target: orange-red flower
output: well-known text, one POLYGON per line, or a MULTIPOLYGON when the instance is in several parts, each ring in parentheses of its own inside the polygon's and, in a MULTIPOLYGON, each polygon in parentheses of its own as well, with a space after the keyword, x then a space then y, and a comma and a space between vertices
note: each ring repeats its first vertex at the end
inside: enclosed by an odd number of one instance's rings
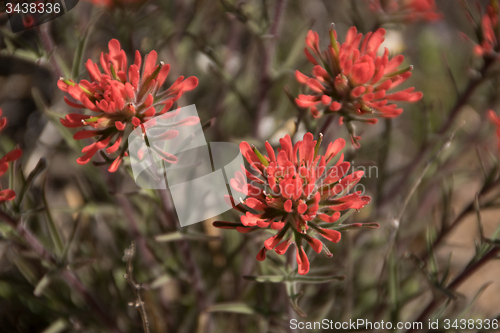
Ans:
MULTIPOLYGON (((355 27, 351 27, 348 32, 344 44, 337 43, 337 34, 334 28, 330 29, 331 42, 326 51, 321 52, 319 46, 319 35, 313 31, 307 33, 305 53, 310 62, 315 66, 310 77, 296 70, 296 78, 298 82, 309 87, 311 93, 307 95, 300 94, 296 100, 298 107, 309 108, 314 117, 319 117, 325 114, 339 114, 342 122, 361 121, 373 124, 377 122, 377 117, 390 118, 398 116, 403 110, 393 103, 398 101, 415 102, 422 98, 422 92, 415 92, 413 87, 396 92, 389 92, 408 79, 411 75, 412 66, 400 69, 404 56, 398 55, 389 59, 389 52, 387 47, 382 55, 377 55, 381 44, 384 40, 385 30, 381 28, 374 33, 370 32, 364 38, 355 27)), ((358 146, 359 137, 355 135, 352 125, 348 127, 353 143, 358 146)))
POLYGON ((370 197, 361 195, 360 191, 352 191, 363 175, 363 171, 356 171, 348 175, 350 164, 344 161, 341 152, 345 145, 344 139, 338 139, 329 145, 324 155, 318 154, 321 138, 316 142, 311 133, 306 133, 302 140, 293 145, 290 136, 286 136, 280 140, 281 146, 276 155, 270 144, 266 142, 267 157, 244 141, 239 148, 255 173, 250 172, 242 166, 242 172, 238 172, 230 182, 232 188, 249 196, 234 208, 243 213, 238 223, 219 221, 214 222, 214 226, 227 229, 235 229, 240 232, 245 233, 264 228, 276 230, 276 234, 264 242, 264 246, 257 256, 258 261, 265 260, 267 250, 273 250, 278 254, 284 254, 292 243, 297 245, 296 259, 298 264, 298 274, 306 274, 309 270, 309 261, 304 250, 304 244, 308 243, 315 252, 320 253, 323 249, 330 257, 331 254, 321 241, 313 236, 320 235, 325 239, 335 243, 340 242, 341 234, 338 230, 361 227, 361 224, 349 225, 336 224, 343 212, 349 209, 360 209, 370 202, 370 197), (244 173, 249 180, 248 184, 245 180, 244 173), (333 166, 327 167, 331 161, 333 166))
POLYGON ((489 120, 496 126, 496 132, 498 139, 498 148, 500 152, 500 119, 493 110, 489 110, 488 115, 489 120))
POLYGON ((182 75, 166 90, 160 91, 168 75, 170 66, 161 62, 157 64, 157 53, 153 51, 146 55, 141 71, 142 59, 140 53, 136 51, 134 63, 127 67, 127 58, 118 41, 114 39, 109 42, 109 54, 101 53, 100 62, 103 72, 99 69, 98 65, 90 60, 85 64, 91 80, 81 80, 78 84, 71 80, 59 79, 58 87, 69 94, 77 103, 65 97, 66 103, 71 107, 90 110, 94 114, 69 113, 60 123, 69 128, 76 128, 88 126, 94 129, 78 131, 74 136, 75 140, 85 139, 97 136, 98 140, 81 150, 85 154, 76 161, 80 164, 88 163, 99 150, 105 150, 109 155, 119 151, 119 155, 113 162, 108 170, 112 172, 116 171, 126 153, 127 145, 120 146, 125 133, 132 130, 156 116, 164 114, 170 110, 175 102, 186 92, 195 88, 199 82, 195 76, 184 79, 182 75))
POLYGON ((474 53, 479 56, 490 56, 495 58, 499 58, 498 49, 498 43, 497 32, 499 27, 498 12, 493 6, 489 5, 486 8, 486 12, 483 16, 481 20, 481 30, 479 43, 477 44, 473 42, 475 45, 474 49, 474 53))
POLYGON ((409 23, 417 21, 432 21, 440 19, 443 15, 439 12, 434 0, 391 0, 387 1, 375 0, 371 0, 370 7, 375 13, 380 13, 385 21, 394 22, 409 22, 409 23))
MULTIPOLYGON (((22 154, 21 150, 16 148, 8 153, 0 159, 0 178, 7 172, 9 167, 9 163, 14 161, 20 158, 22 154)), ((9 189, 2 190, 1 185, 0 186, 0 205, 7 201, 13 200, 15 197, 15 193, 13 190, 9 189)), ((7 123, 7 119, 2 117, 2 111, 0 108, 0 131, 5 127, 7 123)))

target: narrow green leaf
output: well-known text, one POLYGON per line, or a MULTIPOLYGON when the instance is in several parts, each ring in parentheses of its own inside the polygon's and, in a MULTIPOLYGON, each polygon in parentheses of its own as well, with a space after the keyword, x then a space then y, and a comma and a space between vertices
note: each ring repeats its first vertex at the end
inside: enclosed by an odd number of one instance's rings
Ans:
POLYGON ((43 294, 47 287, 49 287, 50 284, 52 280, 51 274, 50 272, 46 274, 45 274, 36 285, 35 287, 34 294, 36 297, 40 297, 43 294))
MULTIPOLYGON (((301 38, 296 38, 292 46, 288 49, 286 58, 283 62, 281 67, 281 71, 288 71, 291 69, 296 67, 298 59, 303 56, 304 43, 301 38)), ((309 30, 311 26, 311 22, 307 22, 297 31, 297 35, 301 36, 306 34, 307 30, 309 30)))
POLYGON ((459 314, 458 318, 460 319, 464 317, 470 310, 474 305, 483 293, 493 282, 490 281, 490 282, 485 283, 479 290, 471 301, 463 311, 459 314))
POLYGON ((89 36, 95 23, 100 16, 100 14, 90 22, 87 26, 82 36, 78 38, 78 41, 73 60, 71 72, 71 77, 75 80, 78 78, 82 64, 83 55, 86 49, 89 36))
POLYGON ((221 312, 236 313, 241 314, 254 315, 257 313, 255 309, 246 303, 235 302, 233 303, 222 303, 211 306, 205 311, 210 312, 221 312))
POLYGON ((482 241, 484 238, 484 229, 482 223, 481 213, 480 211, 479 196, 477 192, 475 196, 474 206, 476 213, 477 220, 479 232, 482 241))
POLYGON ((155 289, 160 287, 172 280, 172 277, 166 274, 164 274, 154 280, 149 286, 150 289, 155 289))
POLYGON ((446 282, 449 276, 450 271, 451 267, 452 253, 449 254, 447 265, 440 282, 440 285, 444 285, 446 282))
POLYGON ((48 327, 43 331, 41 332, 44 333, 58 333, 62 332, 68 328, 68 323, 64 318, 60 318, 55 321, 48 327))
POLYGON ((15 253, 13 261, 15 265, 21 273, 26 279, 29 282, 33 285, 35 285, 38 283, 38 279, 36 271, 34 267, 27 261, 23 259, 20 254, 15 253))
POLYGON ((21 206, 24 199, 26 193, 36 176, 46 168, 46 162, 44 158, 41 158, 38 162, 34 169, 31 171, 23 185, 17 195, 16 207, 18 208, 21 206))
POLYGON ((76 218, 73 229, 67 242, 64 248, 63 252, 61 256, 62 260, 60 261, 65 262, 71 246, 73 242, 81 219, 81 215, 79 214, 76 218))
POLYGON ((446 288, 436 284, 432 286, 437 289, 439 291, 446 295, 449 299, 455 300, 457 299, 459 294, 452 290, 450 290, 446 288))
POLYGON ((432 277, 433 282, 437 276, 439 272, 439 268, 437 264, 437 259, 436 261, 435 253, 432 246, 434 237, 433 238, 431 227, 428 227, 427 230, 427 238, 426 236, 427 242, 427 246, 429 253, 430 260, 429 265, 429 272, 432 277))
POLYGON ((353 224, 348 224, 340 225, 339 227, 335 228, 335 230, 340 231, 346 231, 354 229, 376 229, 380 227, 381 226, 377 223, 355 223, 353 224))
POLYGON ((192 232, 188 232, 186 233, 178 231, 176 231, 171 233, 155 236, 155 240, 158 242, 169 242, 182 240, 205 241, 209 241, 220 240, 220 237, 216 236, 210 236, 205 234, 192 232))
POLYGON ((303 292, 301 291, 297 293, 295 289, 296 287, 295 283, 291 282, 286 282, 286 289, 290 304, 292 308, 299 316, 304 318, 308 316, 307 315, 298 305, 298 300, 303 294, 303 292))
POLYGON ((413 70, 413 66, 411 65, 401 69, 384 75, 384 77, 392 77, 403 74, 409 71, 413 70))
POLYGON ((285 277, 283 276, 265 275, 267 276, 244 276, 245 279, 261 283, 280 283, 285 281, 285 277))
POLYGON ((46 196, 45 190, 46 186, 45 187, 46 178, 43 185, 42 195, 42 199, 46 209, 45 213, 49 231, 51 237, 52 243, 55 249, 55 252, 59 255, 63 254, 64 248, 63 242, 61 238, 61 237, 52 217, 46 196))
POLYGON ((21 50, 17 50, 17 47, 13 44, 16 44, 27 50, 29 52, 21 52, 25 55, 22 57, 31 60, 36 60, 32 57, 40 58, 42 56, 31 44, 26 42, 23 38, 19 38, 19 36, 10 31, 6 28, 0 28, 0 34, 4 36, 4 40, 9 48, 12 52, 16 51, 16 56, 19 56, 21 50), (33 56, 27 57, 26 55, 30 54, 33 56))
POLYGON ((345 276, 296 276, 289 279, 291 282, 295 282, 311 284, 317 284, 326 283, 334 281, 341 281, 345 280, 345 276))

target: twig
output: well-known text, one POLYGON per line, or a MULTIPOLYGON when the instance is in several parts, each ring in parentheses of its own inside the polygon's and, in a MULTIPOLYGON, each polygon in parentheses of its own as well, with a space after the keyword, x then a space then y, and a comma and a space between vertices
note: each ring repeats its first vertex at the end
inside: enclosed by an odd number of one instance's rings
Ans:
POLYGON ((292 139, 294 142, 295 138, 296 134, 297 134, 302 120, 305 112, 305 111, 300 110, 298 113, 298 115, 295 123, 295 127, 292 135, 292 139))
POLYGON ((125 197, 125 196, 121 194, 117 196, 117 199, 124 211, 124 214, 128 223, 131 236, 134 238, 137 243, 143 259, 148 267, 156 266, 156 257, 148 246, 147 241, 140 231, 138 227, 138 223, 134 216, 134 214, 130 203, 125 197))
POLYGON ((62 275, 67 284, 69 285, 72 290, 76 290, 85 301, 93 308, 97 315, 104 324, 109 327, 111 331, 116 333, 120 332, 119 328, 118 328, 114 319, 109 316, 101 306, 101 301, 96 299, 88 290, 74 272, 67 270, 62 271, 62 275))
POLYGON ((44 260, 50 263, 55 264, 56 260, 53 255, 49 252, 29 230, 24 227, 22 223, 18 223, 16 220, 6 213, 0 210, 0 219, 4 220, 11 227, 21 236, 37 255, 38 255, 44 260))
POLYGON ((391 143, 391 137, 393 129, 393 123, 392 119, 385 119, 385 128, 384 132, 382 136, 383 144, 380 146, 378 154, 378 163, 380 171, 378 180, 376 186, 376 190, 377 206, 379 206, 381 199, 383 195, 383 189, 385 182, 387 178, 387 164, 390 151, 391 143))
MULTIPOLYGON (((500 252, 500 247, 495 246, 486 254, 479 260, 472 265, 467 268, 458 276, 450 283, 446 289, 451 290, 455 290, 480 268, 490 260, 494 258, 500 252)), ((436 299, 436 298, 432 300, 415 321, 416 322, 423 322, 441 302, 443 298, 436 299)), ((411 329, 405 332, 408 333, 412 333, 416 331, 415 329, 411 329)))
MULTIPOLYGON (((44 49, 46 54, 48 55, 54 52, 55 45, 49 31, 50 21, 35 28, 37 32, 40 38, 41 43, 44 49)), ((59 77, 63 76, 63 72, 53 53, 50 57, 50 61, 53 67, 53 70, 56 76, 59 77)))
MULTIPOLYGON (((194 259, 192 254, 191 247, 188 241, 184 240, 180 240, 178 244, 183 263, 185 264, 192 282, 198 303, 198 307, 200 310, 204 310, 207 308, 208 304, 205 294, 199 269, 194 259)), ((169 221, 170 225, 172 225, 179 229, 175 223, 175 219, 172 212, 172 207, 167 191, 163 189, 157 191, 158 192, 163 205, 164 211, 166 217, 169 221)))
MULTIPOLYGON (((382 289, 382 283, 385 273, 390 255, 394 248, 401 221, 408 205, 416 190, 419 186, 430 167, 442 152, 447 148, 448 148, 455 134, 458 129, 452 133, 452 134, 429 161, 416 180, 406 196, 401 207, 398 214, 394 218, 391 222, 392 228, 388 243, 388 247, 387 252, 385 256, 382 269, 380 275, 378 284, 379 292, 380 293, 382 289)), ((379 296, 379 300, 383 300, 380 294, 379 296)))
POLYGON ((455 134, 458 129, 452 133, 452 134, 440 148, 435 154, 427 163, 424 169, 413 185, 405 199, 399 213, 395 219, 399 224, 403 216, 407 206, 413 195, 423 179, 430 167, 440 154, 447 148, 448 148, 455 134))
MULTIPOLYGON (((291 272, 295 271, 297 264, 295 258, 295 253, 296 249, 292 245, 288 250, 286 254, 286 262, 285 264, 287 269, 291 272)), ((288 299, 287 290, 285 289, 289 287, 285 283, 283 286, 284 288, 285 298, 287 301, 287 309, 288 319, 290 320, 295 319, 297 318, 297 314, 294 309, 291 303, 291 300, 288 299)), ((289 333, 296 333, 297 331, 296 329, 292 329, 291 325, 285 325, 289 333)))
MULTIPOLYGON (((443 226, 443 229, 439 233, 437 237, 432 244, 431 248, 434 250, 439 246, 440 246, 443 241, 447 235, 459 225, 464 219, 467 215, 475 211, 475 197, 467 207, 463 209, 459 215, 447 226, 443 226)), ((499 180, 480 190, 482 191, 478 194, 479 198, 483 197, 498 186, 499 180)), ((430 256, 430 252, 425 252, 421 258, 422 261, 426 262, 430 256)))
MULTIPOLYGON (((461 96, 457 101, 449 113, 448 119, 446 121, 441 127, 437 133, 439 135, 444 135, 449 130, 462 108, 466 105, 473 94, 485 80, 487 72, 494 62, 490 59, 486 59, 480 71, 480 77, 470 81, 467 87, 461 96)), ((408 165, 404 174, 399 182, 396 182, 392 188, 386 192, 387 194, 383 199, 381 205, 388 202, 398 193, 397 189, 401 188, 406 180, 407 180, 415 169, 423 160, 433 145, 429 143, 421 148, 417 155, 408 165)))
POLYGON ((267 97, 271 84, 271 64, 274 54, 277 40, 282 19, 286 6, 287 0, 277 0, 272 24, 268 33, 271 39, 269 45, 264 49, 262 61, 261 74, 259 86, 258 99, 254 125, 254 134, 257 138, 259 134, 260 123, 266 112, 266 107, 267 97))
MULTIPOLYGON (((99 319, 113 332, 120 332, 114 319, 109 316, 101 306, 101 302, 95 299, 83 284, 79 278, 71 271, 67 269, 63 269, 61 275, 64 280, 72 290, 77 291, 86 302, 94 311, 99 319)), ((23 223, 19 223, 12 217, 8 214, 0 210, 0 219, 6 222, 10 226, 17 231, 17 232, 25 241, 28 246, 42 259, 54 265, 58 265, 58 261, 30 231, 24 227, 23 223)))
POLYGON ((330 114, 322 126, 318 134, 321 133, 326 136, 326 133, 330 125, 334 119, 334 116, 330 114))
POLYGON ((145 307, 145 304, 140 293, 140 290, 143 289, 143 285, 136 282, 133 276, 133 266, 132 261, 134 257, 136 248, 135 243, 136 242, 132 242, 130 246, 125 250, 124 254, 123 259, 126 263, 126 273, 124 276, 127 281, 132 288, 133 291, 136 298, 135 302, 128 304, 136 307, 140 313, 143 325, 143 329, 145 333, 150 333, 149 325, 149 321, 145 307))

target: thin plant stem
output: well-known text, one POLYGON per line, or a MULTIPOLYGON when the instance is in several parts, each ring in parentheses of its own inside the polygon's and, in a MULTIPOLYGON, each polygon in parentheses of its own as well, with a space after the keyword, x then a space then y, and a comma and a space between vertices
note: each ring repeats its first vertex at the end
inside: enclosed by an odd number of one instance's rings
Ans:
POLYGON ((257 138, 259 134, 260 123, 266 112, 267 104, 267 98, 272 81, 271 74, 271 66, 276 47, 276 42, 278 37, 282 19, 286 8, 287 0, 277 0, 272 24, 268 32, 270 39, 270 41, 263 51, 260 82, 258 92, 258 101, 254 124, 254 134, 257 138))
POLYGON ((292 135, 292 140, 295 140, 295 137, 298 132, 299 128, 300 125, 304 116, 305 111, 299 109, 297 119, 295 123, 295 126, 294 131, 292 135))
MULTIPOLYGON (((115 321, 101 306, 102 302, 94 297, 83 284, 75 273, 65 268, 61 273, 63 279, 73 291, 77 292, 95 312, 97 317, 113 332, 120 332, 115 321)), ((57 260, 33 234, 29 230, 25 228, 22 222, 20 223, 8 214, 0 210, 0 219, 6 222, 10 226, 17 231, 20 237, 22 237, 28 246, 42 259, 54 265, 58 264, 57 260)))
MULTIPOLYGON (((39 36, 41 43, 46 54, 49 55, 54 52, 55 46, 54 42, 51 36, 49 30, 51 25, 51 21, 41 25, 35 28, 39 36)), ((53 70, 57 77, 63 76, 63 72, 53 53, 50 57, 50 61, 52 65, 53 70)))
POLYGON ((124 214, 128 223, 130 232, 132 237, 134 238, 141 253, 142 258, 144 259, 145 263, 148 267, 155 266, 157 261, 155 256, 152 251, 148 247, 146 239, 139 230, 138 223, 135 218, 132 209, 130 202, 122 195, 118 195, 118 201, 123 209, 125 214, 124 214))
MULTIPOLYGON (((433 242, 431 247, 433 251, 442 244, 443 241, 449 233, 453 230, 464 220, 466 216, 475 211, 475 197, 467 207, 463 209, 459 215, 447 226, 443 226, 443 229, 439 233, 437 237, 433 242)), ((478 196, 482 197, 486 195, 490 192, 497 187, 500 181, 496 181, 481 190, 478 196)), ((428 260, 431 253, 427 251, 422 255, 421 260, 425 262, 428 260)))
POLYGON ((126 271, 125 278, 131 287, 133 291, 136 298, 135 302, 131 304, 136 307, 140 313, 143 325, 143 329, 145 333, 150 333, 150 327, 149 321, 145 307, 145 304, 142 298, 140 291, 143 287, 142 285, 136 282, 133 276, 133 264, 132 262, 135 255, 136 249, 135 242, 132 242, 130 246, 125 251, 123 259, 126 263, 126 271))
POLYGON ((326 136, 326 133, 330 125, 334 119, 334 116, 332 115, 330 115, 326 120, 318 133, 319 135, 320 133, 326 136))
MULTIPOLYGON (((295 271, 297 267, 297 263, 294 257, 296 251, 295 247, 291 246, 288 250, 286 254, 286 262, 285 264, 287 269, 291 272, 295 271)), ((288 318, 289 320, 296 319, 297 315, 292 305, 290 300, 288 300, 287 305, 287 310, 288 318)), ((290 333, 296 333, 297 331, 296 329, 292 329, 290 325, 286 325, 287 331, 290 333)), ((287 291, 285 290, 289 287, 285 284, 283 285, 284 289, 286 298, 288 299, 288 295, 286 295, 287 291)))
MULTIPOLYGON (((496 257, 500 250, 500 247, 495 246, 479 260, 467 268, 450 283, 446 289, 454 291, 472 275, 483 266, 488 262, 496 257)), ((422 322, 429 317, 436 307, 442 303, 443 298, 434 298, 421 313, 415 322, 422 322)), ((411 329, 405 332, 408 333, 412 333, 417 331, 415 329, 411 329)))
POLYGON ((393 130, 393 119, 384 119, 385 129, 382 137, 383 143, 379 150, 378 163, 380 171, 378 180, 376 186, 376 190, 377 206, 379 206, 383 193, 383 189, 385 182, 387 178, 387 166, 388 158, 390 153, 391 141, 391 137, 393 130))
POLYGON ((427 163, 425 167, 422 171, 417 179, 413 184, 411 188, 405 198, 398 213, 391 222, 392 230, 389 238, 387 251, 384 260, 381 272, 379 277, 378 284, 379 300, 383 299, 382 294, 382 286, 387 268, 388 262, 390 257, 393 252, 402 218, 410 201, 423 179, 430 167, 442 152, 447 148, 448 148, 455 134, 458 129, 452 133, 452 134, 429 161, 427 163))
POLYGON ((455 134, 458 129, 452 133, 452 134, 445 142, 435 154, 427 163, 420 175, 416 180, 412 186, 402 205, 400 210, 398 214, 394 220, 399 224, 406 210, 406 208, 416 190, 419 186, 430 167, 440 154, 447 148, 448 148, 455 134))
MULTIPOLYGON (((443 135, 450 129, 463 107, 467 104, 474 93, 486 79, 488 70, 495 62, 487 58, 479 72, 480 76, 478 78, 471 80, 465 90, 456 102, 450 111, 447 119, 438 131, 437 135, 443 135)), ((413 160, 408 165, 400 181, 396 182, 393 187, 386 192, 387 194, 383 199, 381 203, 382 204, 390 202, 396 194, 400 192, 397 189, 402 187, 404 183, 411 175, 417 166, 422 162, 432 146, 432 141, 423 146, 413 160)))
MULTIPOLYGON (((204 289, 199 267, 193 257, 191 246, 187 240, 179 240, 178 246, 183 262, 187 269, 192 282, 198 304, 199 311, 206 310, 208 303, 204 289)), ((169 196, 166 190, 160 189, 158 191, 164 210, 166 217, 169 221, 169 224, 176 227, 176 229, 181 229, 176 224, 172 211, 172 207, 169 196)), ((210 317, 208 317, 208 326, 210 331, 210 317)))

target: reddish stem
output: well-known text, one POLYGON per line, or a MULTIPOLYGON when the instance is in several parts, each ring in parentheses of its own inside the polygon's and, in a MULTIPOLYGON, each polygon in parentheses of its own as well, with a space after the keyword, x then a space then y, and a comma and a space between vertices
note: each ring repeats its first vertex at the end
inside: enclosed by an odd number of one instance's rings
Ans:
MULTIPOLYGON (((120 332, 114 319, 107 314, 101 306, 102 302, 96 299, 87 289, 76 275, 71 271, 64 269, 61 274, 64 280, 70 288, 78 293, 94 311, 99 319, 113 332, 120 332)), ((0 219, 5 221, 10 226, 18 232, 18 233, 38 256, 52 264, 57 265, 58 263, 56 259, 30 231, 24 227, 22 223, 18 223, 15 219, 8 214, 0 210, 0 219)))
MULTIPOLYGON (((453 291, 455 290, 480 268, 488 262, 489 260, 494 259, 500 250, 500 248, 495 246, 486 254, 479 260, 467 268, 458 276, 450 283, 446 289, 453 291)), ((423 323, 426 318, 428 318, 435 308, 441 304, 443 300, 442 296, 441 298, 434 298, 422 312, 419 316, 415 321, 423 323)), ((408 333, 412 333, 418 331, 415 329, 411 329, 405 332, 408 333)))
MULTIPOLYGON (((473 94, 485 80, 487 72, 494 63, 491 59, 486 59, 480 71, 480 77, 470 81, 464 92, 457 101, 449 113, 448 118, 437 133, 440 136, 446 133, 450 128, 463 107, 466 105, 473 94)), ((381 205, 389 202, 400 192, 397 190, 403 187, 405 181, 410 178, 411 174, 424 159, 433 146, 429 143, 422 147, 412 162, 409 163, 404 174, 399 182, 396 182, 392 188, 386 192, 387 194, 381 201, 381 205)))
POLYGON ((262 58, 262 62, 261 73, 258 96, 258 102, 254 124, 254 134, 257 138, 259 135, 260 122, 266 113, 267 105, 267 96, 271 87, 271 64, 274 54, 276 46, 276 40, 277 40, 282 19, 286 6, 287 0, 277 0, 273 21, 268 33, 271 39, 270 43, 268 45, 264 50, 262 58))

